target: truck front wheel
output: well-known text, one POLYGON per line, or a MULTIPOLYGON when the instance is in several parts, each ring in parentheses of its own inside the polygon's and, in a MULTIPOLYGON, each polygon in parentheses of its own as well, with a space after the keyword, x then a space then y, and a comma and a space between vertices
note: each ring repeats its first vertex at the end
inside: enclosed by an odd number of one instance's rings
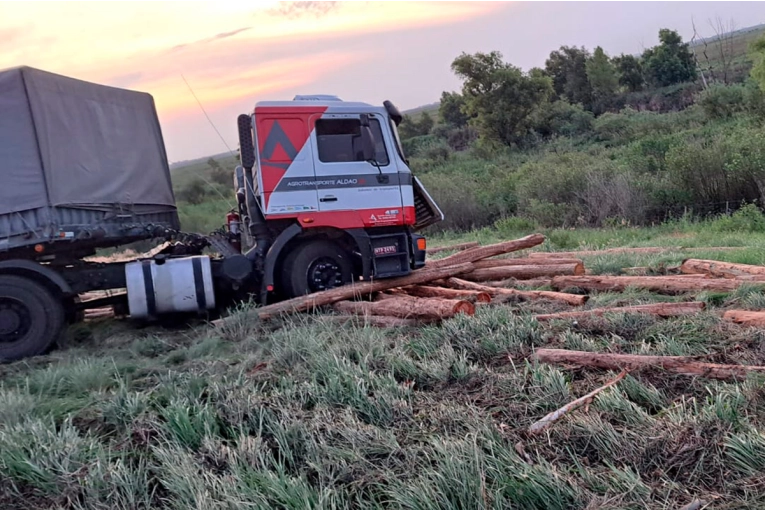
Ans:
POLYGON ((286 257, 283 265, 281 281, 285 292, 289 298, 342 286, 352 281, 352 265, 350 257, 347 252, 333 242, 323 240, 307 241, 298 246, 286 257))
POLYGON ((47 288, 31 279, 12 275, 0 275, 0 361, 13 361, 43 353, 57 340, 64 327, 65 317, 63 304, 57 300, 47 288))

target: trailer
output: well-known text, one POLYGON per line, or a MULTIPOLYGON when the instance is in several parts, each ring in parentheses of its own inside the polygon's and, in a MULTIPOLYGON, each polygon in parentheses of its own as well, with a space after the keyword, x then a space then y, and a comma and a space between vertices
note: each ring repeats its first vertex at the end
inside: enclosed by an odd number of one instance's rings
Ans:
POLYGON ((389 100, 381 106, 343 101, 333 96, 297 96, 291 101, 259 102, 250 113, 238 116, 240 165, 231 172, 237 204, 219 233, 186 233, 181 230, 160 123, 151 94, 92 83, 28 67, 0 70, 0 288, 0 360, 10 361, 45 353, 56 345, 68 325, 82 319, 84 309, 112 305, 134 318, 152 320, 167 314, 204 314, 251 297, 262 304, 365 280, 405 275, 424 266, 427 245, 419 230, 443 219, 443 214, 410 169, 396 132, 402 116, 389 100), (87 260, 100 249, 158 240, 166 244, 152 256, 127 261, 100 263, 87 260), (124 288, 122 294, 85 302, 79 300, 85 292, 124 288))

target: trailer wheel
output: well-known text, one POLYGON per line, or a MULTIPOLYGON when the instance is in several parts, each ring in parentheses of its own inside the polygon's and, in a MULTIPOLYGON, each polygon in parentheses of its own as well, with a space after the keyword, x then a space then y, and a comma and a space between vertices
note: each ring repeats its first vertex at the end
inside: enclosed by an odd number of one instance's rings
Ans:
POLYGON ((54 344, 63 330, 65 321, 64 305, 57 300, 47 288, 31 279, 10 275, 0 275, 0 361, 13 361, 41 354, 54 344))
POLYGON ((349 254, 335 243, 324 240, 308 241, 296 247, 285 259, 282 271, 281 280, 285 292, 289 298, 342 286, 352 281, 352 264, 349 254))

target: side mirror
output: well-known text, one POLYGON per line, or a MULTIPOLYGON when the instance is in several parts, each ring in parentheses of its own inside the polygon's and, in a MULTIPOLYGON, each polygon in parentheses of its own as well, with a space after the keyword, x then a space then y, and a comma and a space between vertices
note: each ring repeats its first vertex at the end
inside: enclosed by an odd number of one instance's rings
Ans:
POLYGON ((375 142, 374 135, 370 126, 368 114, 362 114, 360 117, 361 128, 360 129, 362 150, 364 161, 375 161, 375 142))

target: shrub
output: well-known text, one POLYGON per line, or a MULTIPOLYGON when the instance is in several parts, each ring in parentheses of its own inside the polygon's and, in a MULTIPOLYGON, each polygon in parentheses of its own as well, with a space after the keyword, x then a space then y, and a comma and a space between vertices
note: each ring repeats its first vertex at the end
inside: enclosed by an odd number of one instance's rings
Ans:
POLYGON ((742 111, 745 107, 745 89, 743 85, 714 85, 700 93, 698 102, 702 107, 706 115, 712 119, 720 119, 732 117, 737 112, 742 111))
POLYGON ((585 134, 590 132, 592 128, 594 117, 592 113, 584 110, 580 105, 573 105, 563 100, 547 103, 537 109, 532 118, 532 129, 542 137, 546 138, 554 136, 564 136, 571 137, 585 134))
POLYGON ((715 231, 720 232, 730 231, 743 232, 765 232, 765 216, 761 210, 755 205, 750 203, 743 206, 730 216, 720 218, 710 223, 710 228, 715 231))

